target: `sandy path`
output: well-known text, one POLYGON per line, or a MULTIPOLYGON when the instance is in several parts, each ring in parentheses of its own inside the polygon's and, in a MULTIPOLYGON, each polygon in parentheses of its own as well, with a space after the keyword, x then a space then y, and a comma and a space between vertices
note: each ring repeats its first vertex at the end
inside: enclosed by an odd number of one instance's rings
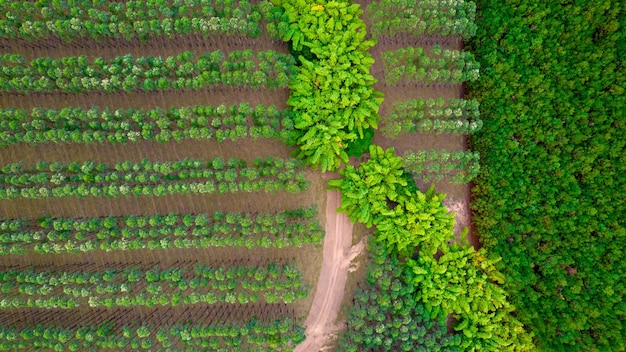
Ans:
POLYGON ((363 249, 364 245, 360 243, 351 251, 352 233, 353 226, 345 214, 335 212, 340 204, 340 191, 328 191, 327 197, 325 237, 323 255, 323 264, 311 310, 304 324, 306 337, 305 341, 295 348, 294 352, 316 352, 322 350, 327 341, 339 328, 335 323, 343 299, 345 283, 347 279, 350 260, 356 256, 363 249))

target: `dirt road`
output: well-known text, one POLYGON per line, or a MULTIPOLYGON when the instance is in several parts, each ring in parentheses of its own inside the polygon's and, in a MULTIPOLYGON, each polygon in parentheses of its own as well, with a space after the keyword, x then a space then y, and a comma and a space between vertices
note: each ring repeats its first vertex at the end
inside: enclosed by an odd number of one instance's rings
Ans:
MULTIPOLYGON (((323 255, 323 264, 312 307, 304 324, 306 328, 306 340, 295 348, 294 352, 316 352, 322 350, 329 339, 339 328, 335 323, 342 302, 350 261, 357 254, 353 249, 351 252, 352 232, 353 226, 345 214, 335 212, 340 204, 340 193, 336 191, 328 191, 327 197, 325 237, 323 255)), ((355 246, 360 251, 364 246, 355 246)))

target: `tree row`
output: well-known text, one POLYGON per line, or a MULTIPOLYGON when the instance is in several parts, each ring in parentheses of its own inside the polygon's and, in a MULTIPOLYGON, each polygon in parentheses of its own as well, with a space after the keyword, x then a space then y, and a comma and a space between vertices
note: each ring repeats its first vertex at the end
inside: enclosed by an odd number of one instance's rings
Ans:
POLYGON ((54 36, 66 41, 70 41, 81 38, 91 38, 97 40, 119 38, 130 40, 137 38, 144 40, 155 37, 193 34, 207 36, 215 34, 240 35, 255 37, 261 34, 260 22, 262 18, 262 10, 260 5, 252 5, 246 0, 235 1, 229 0, 224 1, 188 0, 184 2, 167 0, 115 2, 106 0, 92 1, 85 0, 63 1, 42 0, 37 2, 23 1, 8 1, 0 4, 0 10, 4 17, 0 22, 0 37, 4 38, 33 40, 44 39, 54 36))
POLYGON ((398 34, 408 34, 414 36, 430 35, 443 36, 457 36, 467 39, 475 35, 477 28, 475 21, 476 5, 473 1, 457 0, 450 1, 436 0, 423 1, 419 0, 379 0, 367 6, 366 11, 372 22, 372 31, 374 35, 394 36, 398 34))
POLYGON ((384 117, 381 130, 384 135, 388 137, 394 138, 403 133, 428 133, 471 134, 479 131, 482 126, 482 120, 480 119, 479 104, 477 100, 471 100, 457 99, 453 98, 446 100, 442 98, 434 99, 430 98, 425 100, 417 99, 392 104, 392 111, 384 117))
POLYGON ((161 108, 149 109, 115 109, 94 107, 87 109, 76 107, 66 107, 58 110, 35 107, 31 110, 8 108, 0 110, 0 146, 5 146, 22 143, 36 144, 53 142, 58 143, 73 143, 88 144, 109 142, 114 144, 119 143, 135 142, 140 140, 155 141, 162 143, 187 139, 214 139, 220 142, 228 139, 234 141, 250 136, 254 138, 274 138, 289 142, 292 137, 293 123, 289 113, 285 110, 279 110, 274 106, 257 105, 253 108, 248 102, 234 105, 174 107, 165 110, 161 108))
POLYGON ((187 89, 200 89, 217 86, 249 86, 255 89, 273 89, 286 87, 294 71, 294 56, 278 53, 272 50, 255 53, 249 49, 231 52, 227 57, 219 50, 204 54, 197 57, 194 53, 187 51, 180 54, 163 58, 159 56, 134 57, 129 54, 108 60, 98 57, 91 59, 86 56, 70 56, 57 59, 49 57, 43 57, 27 62, 23 56, 18 54, 4 54, 0 60, 0 91, 26 94, 30 93, 59 92, 73 93, 98 91, 111 92, 140 90, 145 91, 155 91, 187 89))
POLYGON ((0 173, 0 199, 31 198, 104 196, 108 197, 152 195, 203 193, 251 192, 264 190, 268 192, 283 190, 290 192, 299 192, 308 188, 309 182, 301 169, 302 163, 294 159, 285 160, 272 157, 255 159, 253 167, 247 167, 244 160, 232 158, 228 160, 228 169, 223 159, 219 157, 208 161, 191 159, 173 162, 154 162, 144 159, 140 162, 120 162, 111 167, 107 164, 88 161, 65 164, 57 162, 49 163, 43 161, 25 168, 21 163, 11 164, 3 166, 0 173))
POLYGON ((78 351, 117 350, 132 349, 130 350, 179 347, 184 351, 228 349, 242 351, 290 351, 294 345, 304 340, 304 329, 288 318, 266 322, 253 319, 246 323, 216 323, 208 325, 190 324, 180 324, 154 327, 148 324, 116 324, 110 321, 105 321, 97 325, 84 325, 74 328, 66 328, 49 324, 41 324, 19 328, 0 326, 0 350, 9 350, 13 351, 39 349, 48 349, 56 351, 78 351))
POLYGON ((309 289, 303 285, 303 277, 294 261, 283 264, 270 263, 263 266, 226 266, 209 267, 203 264, 194 266, 194 272, 188 272, 185 267, 171 267, 167 269, 160 269, 157 265, 147 271, 137 267, 126 267, 122 270, 110 269, 98 271, 41 271, 32 269, 22 270, 9 269, 0 273, 0 309, 19 308, 23 307, 51 309, 55 308, 70 309, 81 306, 112 308, 113 307, 164 306, 176 306, 180 304, 214 304, 218 303, 243 304, 260 302, 273 303, 291 303, 298 299, 305 299, 309 289))
POLYGON ((37 220, 15 219, 0 221, 0 254, 50 254, 87 252, 94 250, 166 249, 171 248, 203 248, 229 246, 244 246, 250 249, 256 247, 267 248, 271 247, 280 248, 308 244, 319 243, 324 236, 324 232, 317 220, 316 206, 274 213, 226 213, 218 212, 211 214, 161 214, 146 216, 129 215, 124 217, 84 218, 53 218, 45 217, 37 220))
POLYGON ((443 49, 436 44, 433 48, 427 51, 420 47, 415 48, 411 47, 402 48, 394 51, 385 51, 382 55, 384 70, 385 84, 393 86, 397 85, 401 82, 420 82, 427 85, 437 82, 444 83, 462 83, 468 81, 475 81, 479 76, 479 70, 480 66, 471 52, 443 49))
POLYGON ((403 156, 403 163, 405 170, 411 173, 416 179, 426 183, 445 179, 457 184, 468 183, 474 179, 478 174, 480 170, 480 166, 479 162, 480 158, 478 152, 467 151, 425 150, 415 151, 407 150, 403 156))

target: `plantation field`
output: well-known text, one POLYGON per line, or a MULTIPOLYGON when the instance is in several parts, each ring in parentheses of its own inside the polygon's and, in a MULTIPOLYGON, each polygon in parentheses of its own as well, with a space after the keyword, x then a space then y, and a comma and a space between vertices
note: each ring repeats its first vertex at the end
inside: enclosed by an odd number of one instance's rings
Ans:
MULTIPOLYGON (((99 119, 72 123, 81 136, 59 137, 68 123, 58 123, 50 117, 23 117, 0 151, 0 167, 20 163, 20 175, 3 168, 3 191, 15 186, 20 194, 0 200, 2 231, 0 265, 1 309, 0 326, 31 330, 37 324, 61 326, 72 336, 81 334, 71 329, 99 328, 96 340, 39 339, 11 340, 14 348, 40 346, 86 350, 115 346, 122 348, 236 348, 248 350, 291 350, 303 337, 300 326, 309 312, 320 268, 326 201, 325 182, 319 172, 311 171, 291 159, 291 148, 281 141, 279 123, 283 123, 288 93, 283 75, 275 86, 268 86, 266 74, 231 73, 245 66, 233 63, 220 63, 220 79, 207 84, 208 73, 198 66, 196 76, 179 62, 167 86, 149 89, 154 82, 126 84, 117 88, 93 89, 95 74, 86 67, 87 81, 70 81, 81 72, 72 71, 63 82, 58 72, 42 71, 59 87, 70 82, 69 88, 32 91, 17 83, 0 93, 0 106, 6 113, 3 124, 16 117, 6 109, 24 109, 26 115, 34 108, 59 111, 64 108, 150 110, 204 106, 216 108, 221 124, 209 115, 208 129, 198 129, 199 136, 175 135, 179 116, 152 123, 151 131, 139 124, 136 131, 142 138, 129 141, 130 131, 92 133, 107 130, 99 119), (221 338, 180 335, 185 323, 201 328, 214 325, 221 330, 227 323, 245 327, 245 331, 221 338), (237 284, 230 275, 202 283, 207 272, 193 273, 198 264, 223 268, 248 267, 252 276, 240 276, 237 284), (265 120, 263 113, 243 113, 237 130, 227 113, 232 105, 269 106, 281 116, 276 120, 265 120), (293 263, 293 280, 272 273, 271 266, 293 263), (69 275, 88 275, 86 280, 63 284, 64 290, 51 284, 69 275), (183 278, 171 281, 167 268, 184 271, 183 278), (119 271, 115 280, 101 279, 105 269, 119 271), (100 175, 86 161, 108 166, 100 175), (147 271, 159 267, 162 276, 150 279, 147 271), (178 169, 177 162, 194 159, 198 162, 178 169), (264 280, 268 291, 263 291, 254 280, 264 280), (35 185, 30 195, 23 189, 26 184, 35 185), (79 183, 87 185, 85 193, 77 192, 79 183), (307 216, 297 210, 306 208, 311 211, 307 216), (39 221, 49 217, 49 228, 39 221), (228 164, 236 158, 242 165, 228 164), (299 288, 289 289, 289 281, 299 288), (272 287, 284 287, 273 293, 272 287), (120 166, 127 161, 130 169, 120 166), (123 187, 136 184, 132 190, 123 187), (144 217, 139 223, 132 219, 144 217), (100 324, 111 323, 106 329, 100 324)), ((3 54, 19 54, 27 62, 47 57, 58 60, 82 55, 89 63, 99 57, 106 61, 121 56, 167 58, 191 51, 196 58, 219 50, 226 59, 234 52, 251 51, 252 57, 244 64, 272 73, 274 61, 265 66, 257 53, 271 50, 278 55, 288 54, 287 44, 269 37, 264 29, 254 35, 213 33, 205 36, 196 33, 154 36, 146 38, 91 38, 81 34, 67 41, 55 36, 31 40, 4 36, 0 41, 3 54)), ((13 67, 2 79, 10 80, 25 73, 13 67)), ((103 88, 118 74, 102 71, 103 88)), ((131 65, 121 75, 140 74, 131 65)), ((230 18, 230 10, 215 17, 230 18)), ((242 4, 258 11, 258 4, 242 4)), ((16 65, 8 59, 2 63, 8 67, 16 65)), ((292 64, 274 67, 289 70, 292 64)), ((200 120, 189 124, 197 129, 200 120)))

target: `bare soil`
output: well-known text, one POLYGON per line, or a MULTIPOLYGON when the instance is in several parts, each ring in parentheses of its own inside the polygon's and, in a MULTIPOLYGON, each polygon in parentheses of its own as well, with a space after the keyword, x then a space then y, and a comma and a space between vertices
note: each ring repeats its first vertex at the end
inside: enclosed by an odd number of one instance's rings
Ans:
POLYGON ((50 57, 77 56, 84 55, 88 57, 101 57, 107 60, 119 56, 130 54, 134 57, 146 56, 150 55, 165 57, 179 54, 185 51, 189 51, 199 54, 219 50, 227 55, 230 51, 252 49, 256 51, 273 50, 283 53, 288 53, 287 46, 281 41, 271 39, 264 33, 256 38, 248 38, 239 36, 219 35, 213 35, 205 38, 200 35, 180 35, 170 38, 163 36, 149 39, 145 41, 136 38, 130 41, 123 39, 111 39, 99 41, 86 38, 70 42, 66 42, 58 38, 39 39, 31 42, 18 39, 0 39, 0 48, 4 52, 20 53, 28 60, 40 57, 50 57))
POLYGON ((340 206, 340 193, 336 191, 328 191, 326 213, 326 236, 324 241, 323 262, 312 307, 304 324, 306 328, 306 340, 295 348, 294 352, 309 352, 326 350, 331 347, 326 346, 343 326, 336 322, 343 298, 345 286, 351 261, 365 249, 364 241, 352 247, 352 231, 353 227, 350 221, 344 213, 337 213, 336 209, 340 206))

